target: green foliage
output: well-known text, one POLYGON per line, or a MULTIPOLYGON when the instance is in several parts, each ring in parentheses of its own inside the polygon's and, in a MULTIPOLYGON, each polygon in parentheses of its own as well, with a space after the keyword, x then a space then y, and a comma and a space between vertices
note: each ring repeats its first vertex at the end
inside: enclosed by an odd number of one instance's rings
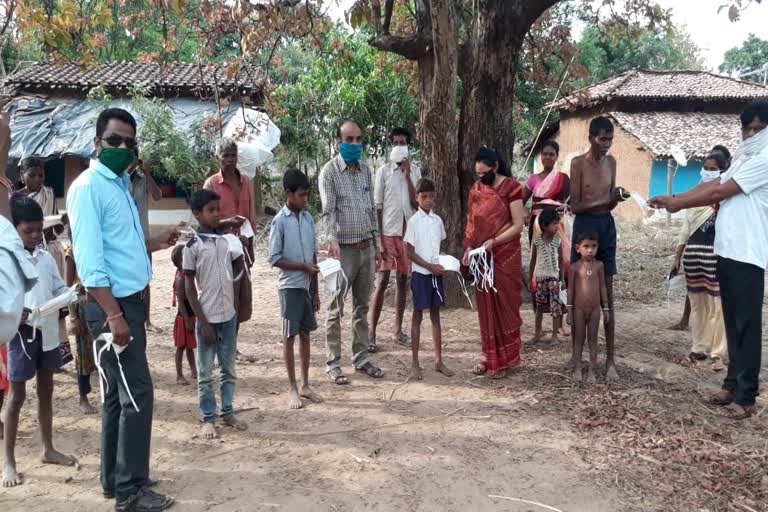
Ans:
POLYGON ((140 116, 142 121, 140 134, 141 156, 149 168, 161 176, 188 190, 198 189, 210 171, 216 167, 217 163, 213 153, 213 137, 206 132, 206 120, 201 120, 194 126, 191 145, 185 132, 176 128, 171 108, 159 98, 150 97, 146 86, 137 85, 130 92, 132 106, 140 116))
MULTIPOLYGON (((742 73, 761 68, 768 64, 768 41, 761 39, 754 34, 750 33, 746 41, 739 47, 732 48, 725 53, 724 58, 724 62, 719 66, 719 70, 724 73, 742 73)), ((760 74, 747 77, 747 79, 757 81, 762 81, 763 76, 760 74)))
POLYGON ((368 36, 363 33, 350 34, 339 27, 323 37, 323 47, 317 50, 299 50, 295 46, 283 62, 282 72, 287 79, 277 87, 273 95, 272 118, 282 131, 279 159, 285 163, 308 164, 315 169, 327 159, 333 145, 338 121, 348 118, 355 119, 363 128, 367 155, 375 157, 383 155, 389 146, 388 135, 392 127, 401 126, 413 129, 418 119, 418 105, 415 95, 409 91, 413 78, 406 73, 395 70, 393 64, 367 43, 368 36))
POLYGON ((576 62, 588 69, 590 82, 595 82, 634 68, 657 70, 684 69, 703 69, 703 60, 699 49, 683 29, 673 30, 643 29, 635 33, 619 28, 606 31, 604 27, 589 27, 584 32, 578 44, 579 54, 576 62))
MULTIPOLYGON (((151 97, 149 89, 145 84, 135 84, 129 91, 132 110, 140 116, 140 130, 138 136, 142 158, 155 177, 164 178, 180 187, 190 191, 198 189, 211 170, 216 168, 217 161, 214 155, 215 125, 210 119, 202 118, 194 124, 190 135, 175 126, 172 110, 162 99, 151 97)), ((112 98, 104 86, 99 86, 89 90, 88 99, 95 102, 103 109, 110 105, 112 98)))

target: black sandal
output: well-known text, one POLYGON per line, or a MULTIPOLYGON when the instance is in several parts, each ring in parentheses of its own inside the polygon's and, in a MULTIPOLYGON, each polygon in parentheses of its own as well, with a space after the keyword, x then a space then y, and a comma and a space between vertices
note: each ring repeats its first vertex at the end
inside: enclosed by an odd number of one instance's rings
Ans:
POLYGON ((384 375, 384 371, 370 363, 371 362, 367 362, 366 364, 359 368, 354 369, 356 372, 365 374, 369 377, 376 379, 381 379, 384 375))

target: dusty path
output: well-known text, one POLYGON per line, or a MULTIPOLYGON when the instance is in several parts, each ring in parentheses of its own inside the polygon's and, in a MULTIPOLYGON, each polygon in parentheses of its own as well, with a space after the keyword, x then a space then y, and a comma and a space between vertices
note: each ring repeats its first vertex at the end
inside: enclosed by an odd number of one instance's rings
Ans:
MULTIPOLYGON (((177 496, 179 511, 462 511, 472 510, 537 511, 542 507, 489 498, 489 494, 535 501, 566 511, 671 510, 615 471, 616 453, 590 449, 601 438, 600 423, 585 425, 570 404, 601 404, 608 391, 602 384, 588 391, 575 388, 559 373, 568 356, 565 343, 553 348, 526 348, 523 368, 499 383, 476 378, 468 372, 479 353, 477 321, 473 311, 451 311, 444 315, 445 360, 458 374, 449 379, 433 372, 429 331, 423 329, 425 382, 404 383, 411 353, 384 341, 393 315, 387 309, 379 336, 384 351, 375 360, 389 372, 382 382, 354 376, 351 386, 341 387, 328 383, 323 372, 324 338, 322 329, 313 335, 312 378, 326 402, 289 412, 279 338, 278 304, 274 273, 259 261, 254 271, 254 319, 241 330, 240 349, 256 355, 257 363, 238 365, 239 380, 236 406, 251 428, 244 433, 223 429, 221 439, 207 443, 198 437, 196 388, 176 386, 171 333, 173 314, 170 305, 172 270, 168 252, 156 256, 153 286, 153 319, 167 334, 149 336, 149 356, 156 392, 152 471, 162 481, 158 490, 177 496)), ((99 417, 84 417, 77 411, 77 387, 72 375, 60 374, 56 377, 55 441, 59 448, 80 457, 81 471, 37 463, 37 431, 34 393, 30 391, 22 420, 17 458, 26 483, 19 488, 0 490, 0 511, 109 511, 114 504, 102 499, 98 483, 99 417)), ((702 370, 685 370, 668 361, 687 346, 686 336, 662 330, 678 311, 649 307, 619 312, 619 325, 634 325, 620 339, 622 373, 629 383, 611 397, 612 403, 633 403, 657 388, 658 377, 679 389, 685 415, 696 387, 716 383, 718 377, 702 370)), ((526 309, 524 339, 531 336, 532 315, 526 309)), ((345 332, 345 358, 349 362, 348 320, 345 332)), ((658 469, 646 463, 649 476, 658 469)))

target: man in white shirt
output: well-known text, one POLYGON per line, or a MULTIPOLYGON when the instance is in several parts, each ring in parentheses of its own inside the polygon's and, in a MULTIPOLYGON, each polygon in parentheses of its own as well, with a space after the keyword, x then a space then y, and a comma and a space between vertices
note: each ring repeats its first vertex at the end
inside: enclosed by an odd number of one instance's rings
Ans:
POLYGON ((648 204, 675 212, 685 208, 720 204, 716 224, 715 252, 718 257, 718 272, 730 363, 721 391, 710 398, 712 404, 724 406, 723 415, 733 419, 744 419, 756 414, 755 399, 758 394, 762 336, 762 312, 765 270, 768 265, 768 129, 768 102, 754 102, 741 115, 743 142, 735 152, 731 166, 720 180, 702 184, 683 194, 652 198, 648 204))
POLYGON ((412 138, 408 129, 395 127, 390 134, 392 149, 388 162, 376 171, 376 178, 374 199, 381 239, 382 257, 377 269, 376 288, 370 299, 369 314, 369 352, 376 352, 376 331, 382 308, 385 294, 392 269, 397 272, 397 285, 395 298, 396 308, 394 327, 394 340, 402 345, 410 346, 410 338, 401 331, 406 301, 406 288, 410 265, 403 239, 407 222, 418 208, 415 187, 421 177, 421 169, 410 161, 409 146, 412 138))

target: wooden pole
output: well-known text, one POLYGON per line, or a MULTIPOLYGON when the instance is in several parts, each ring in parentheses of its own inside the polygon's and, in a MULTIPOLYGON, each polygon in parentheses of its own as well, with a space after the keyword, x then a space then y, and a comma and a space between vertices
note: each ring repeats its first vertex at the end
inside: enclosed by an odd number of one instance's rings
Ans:
MULTIPOLYGON (((671 158, 668 159, 667 182, 667 195, 672 195, 673 187, 673 182, 675 166, 675 160, 671 158)), ((671 213, 667 210, 667 228, 671 227, 671 213)))

